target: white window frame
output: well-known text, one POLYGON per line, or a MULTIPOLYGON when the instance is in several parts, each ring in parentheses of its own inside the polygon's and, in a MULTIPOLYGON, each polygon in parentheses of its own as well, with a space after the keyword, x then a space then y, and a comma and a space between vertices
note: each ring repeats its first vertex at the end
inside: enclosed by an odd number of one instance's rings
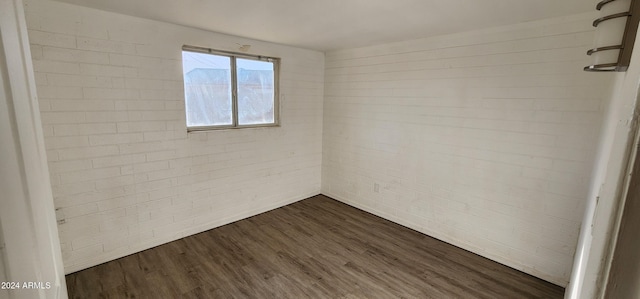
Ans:
MULTIPOLYGON (((254 128, 259 127, 280 127, 280 121, 279 86, 280 58, 225 51, 193 46, 183 45, 182 51, 215 55, 229 57, 231 62, 231 78, 232 100, 232 125, 194 126, 187 126, 187 132, 214 130, 229 129, 254 128), (236 62, 237 58, 265 61, 273 63, 274 75, 274 123, 240 125, 238 122, 238 94, 236 62)), ((186 95, 183 94, 185 101, 185 110, 186 108, 186 95)), ((183 80, 184 83, 184 75, 183 80)))

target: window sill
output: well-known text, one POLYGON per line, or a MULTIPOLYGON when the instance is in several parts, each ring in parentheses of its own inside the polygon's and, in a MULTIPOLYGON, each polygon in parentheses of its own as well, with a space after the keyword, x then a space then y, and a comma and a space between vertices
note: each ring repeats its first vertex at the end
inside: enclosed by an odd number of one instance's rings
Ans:
POLYGON ((239 126, 211 126, 191 127, 187 127, 187 133, 205 132, 218 131, 227 130, 248 129, 271 128, 276 128, 282 126, 278 123, 276 124, 251 125, 239 126))

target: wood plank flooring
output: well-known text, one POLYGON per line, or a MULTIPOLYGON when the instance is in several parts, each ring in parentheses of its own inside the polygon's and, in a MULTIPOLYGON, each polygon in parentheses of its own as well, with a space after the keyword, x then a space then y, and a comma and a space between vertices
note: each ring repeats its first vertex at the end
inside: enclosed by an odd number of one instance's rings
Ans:
POLYGON ((342 298, 346 299, 367 298, 562 298, 565 289, 549 283, 352 207, 320 195, 278 209, 68 275, 66 279, 70 298, 342 298))

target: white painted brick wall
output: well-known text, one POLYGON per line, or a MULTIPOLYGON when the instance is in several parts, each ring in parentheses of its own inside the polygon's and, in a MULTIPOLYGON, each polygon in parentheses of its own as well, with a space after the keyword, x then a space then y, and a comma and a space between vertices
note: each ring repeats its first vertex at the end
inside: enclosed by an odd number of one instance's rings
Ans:
POLYGON ((66 271, 75 271, 295 201, 319 193, 322 160, 322 193, 563 286, 567 283, 588 184, 609 76, 581 72, 587 62, 583 52, 592 44, 591 15, 581 15, 474 32, 327 53, 326 65, 322 53, 280 46, 42 0, 30 0, 26 10, 55 202, 66 222, 59 226, 66 271), (238 44, 251 44, 254 53, 282 57, 282 128, 272 128, 186 133, 179 47, 188 44, 233 51, 238 44))
POLYGON ((584 51, 592 46, 593 32, 590 24, 594 16, 586 14, 472 32, 355 49, 333 51, 326 54, 322 186, 322 193, 466 249, 560 285, 567 285, 589 184, 606 95, 610 87, 610 75, 583 72, 581 68, 589 63, 584 51))
POLYGON ((59 227, 66 273, 72 272, 237 220, 320 193, 324 57, 322 53, 255 41, 43 0, 26 2, 26 13, 54 194, 55 205, 66 220, 59 227), (181 59, 181 47, 185 44, 234 51, 238 44, 252 44, 252 53, 281 57, 281 127, 186 133, 181 59))

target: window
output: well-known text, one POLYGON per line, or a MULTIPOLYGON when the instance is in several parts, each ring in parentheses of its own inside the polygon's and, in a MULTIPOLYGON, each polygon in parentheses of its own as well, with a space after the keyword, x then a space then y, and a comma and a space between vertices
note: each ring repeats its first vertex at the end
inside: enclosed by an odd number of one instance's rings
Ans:
POLYGON ((237 128, 278 125, 278 81, 279 59, 275 58, 227 52, 188 46, 184 46, 182 54, 185 95, 186 123, 189 131, 230 128, 237 128))

